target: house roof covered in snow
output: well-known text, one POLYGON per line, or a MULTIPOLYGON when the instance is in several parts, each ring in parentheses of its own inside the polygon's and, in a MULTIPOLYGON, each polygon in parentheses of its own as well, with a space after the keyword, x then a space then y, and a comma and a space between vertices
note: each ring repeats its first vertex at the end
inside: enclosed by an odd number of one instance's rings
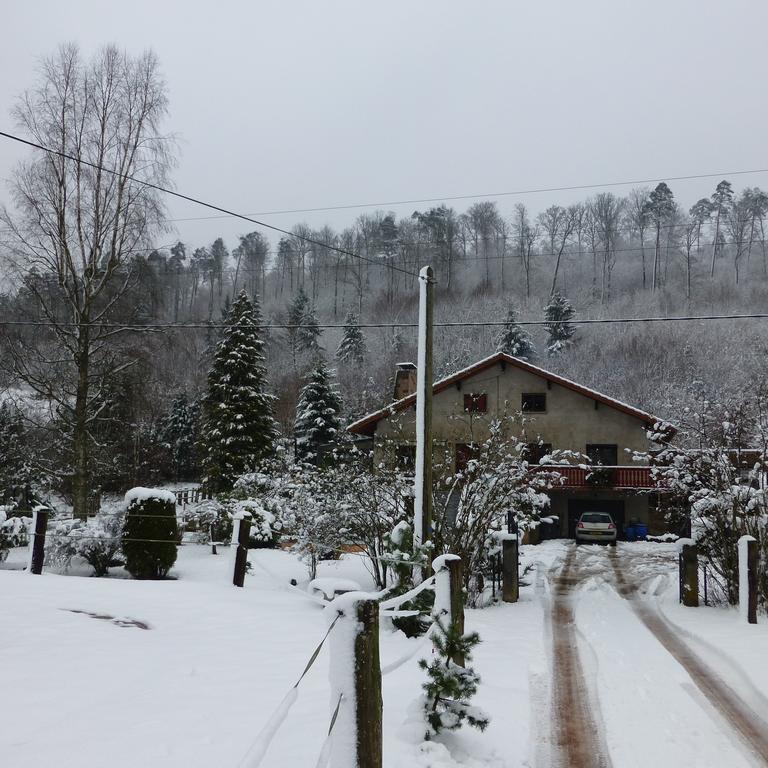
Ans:
MULTIPOLYGON (((498 352, 434 383, 432 394, 436 394, 462 381, 499 364, 512 366, 540 377, 547 381, 571 390, 587 397, 599 403, 615 409, 635 418, 649 426, 662 421, 649 413, 604 394, 503 352, 498 352)), ((347 429, 351 433, 361 435, 373 435, 379 421, 404 410, 415 404, 417 394, 413 393, 352 423, 347 429)))

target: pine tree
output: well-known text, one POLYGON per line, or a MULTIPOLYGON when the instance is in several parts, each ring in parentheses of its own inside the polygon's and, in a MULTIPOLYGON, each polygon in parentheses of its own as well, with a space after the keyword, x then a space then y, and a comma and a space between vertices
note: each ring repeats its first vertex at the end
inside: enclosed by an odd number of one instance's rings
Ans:
POLYGON ((322 359, 318 359, 315 365, 307 376, 306 383, 299 396, 295 426, 296 451, 297 457, 318 464, 324 450, 338 441, 341 432, 340 415, 342 404, 336 387, 332 380, 332 375, 322 359))
POLYGON ((571 322, 575 314, 573 307, 567 298, 557 292, 552 295, 548 304, 545 308, 546 328, 548 333, 547 350, 550 356, 557 355, 571 347, 574 341, 575 327, 571 322))
POLYGON ((21 415, 15 407, 5 401, 0 406, 0 503, 10 496, 12 490, 16 491, 30 484, 32 480, 32 474, 30 466, 29 447, 21 415))
POLYGON ((309 352, 313 354, 318 354, 322 351, 322 347, 320 343, 320 337, 322 332, 319 327, 314 307, 310 305, 305 312, 302 319, 302 327, 298 329, 297 342, 297 346, 300 351, 309 352))
POLYGON ((520 326, 517 320, 517 314, 514 308, 510 306, 505 324, 500 333, 497 340, 497 351, 503 352, 513 356, 526 360, 535 356, 535 347, 527 332, 520 326))
POLYGON ((287 325, 292 326, 301 326, 288 328, 288 338, 293 355, 294 367, 295 367, 297 353, 304 352, 319 353, 321 349, 319 341, 321 333, 314 310, 306 293, 301 287, 288 308, 287 325))
POLYGON ((424 659, 419 660, 419 666, 427 672, 428 680, 422 685, 426 695, 422 698, 428 729, 424 737, 428 740, 445 730, 457 730, 466 719, 468 724, 483 731, 489 723, 489 718, 482 710, 469 704, 469 700, 476 693, 480 678, 471 667, 457 665, 452 658, 464 658, 466 665, 471 659, 471 651, 481 641, 477 633, 462 634, 454 624, 446 625, 441 619, 435 618, 436 629, 432 632, 433 656, 431 663, 424 659))
POLYGON ((367 354, 367 350, 364 336, 358 324, 358 319, 354 312, 351 311, 346 314, 343 336, 337 350, 336 355, 338 361, 344 363, 354 363, 362 364, 367 354))
POLYGON ((277 431, 272 414, 272 404, 274 397, 266 392, 266 374, 263 351, 264 344, 260 335, 261 314, 257 299, 251 302, 243 289, 234 302, 215 352, 212 367, 208 375, 208 388, 202 402, 202 433, 203 461, 208 483, 216 490, 228 490, 238 477, 272 452, 277 431))
POLYGON ((175 397, 171 405, 170 410, 161 423, 158 438, 169 452, 175 479, 187 478, 192 474, 194 467, 194 448, 196 436, 196 416, 194 407, 189 402, 185 391, 175 397))

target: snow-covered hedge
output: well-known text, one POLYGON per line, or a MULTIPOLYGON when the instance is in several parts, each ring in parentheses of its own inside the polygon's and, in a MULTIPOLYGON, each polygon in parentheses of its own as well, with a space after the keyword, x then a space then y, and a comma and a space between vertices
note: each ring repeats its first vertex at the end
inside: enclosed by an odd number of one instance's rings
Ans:
POLYGON ((127 511, 122 533, 122 546, 126 568, 135 579, 161 579, 166 577, 177 558, 178 528, 175 510, 175 495, 169 492, 155 489, 135 488, 126 494, 127 511))

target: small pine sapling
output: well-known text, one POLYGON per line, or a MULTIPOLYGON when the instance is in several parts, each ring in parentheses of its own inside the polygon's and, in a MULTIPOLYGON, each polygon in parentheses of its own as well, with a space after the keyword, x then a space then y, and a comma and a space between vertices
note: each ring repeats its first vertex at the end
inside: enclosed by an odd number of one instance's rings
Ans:
POLYGON ((462 656, 467 664, 471 659, 471 651, 481 640, 476 632, 462 634, 454 623, 446 623, 440 617, 436 617, 432 638, 434 654, 431 662, 421 658, 418 665, 427 672, 428 680, 422 686, 424 691, 423 704, 427 727, 424 739, 428 740, 444 731, 458 730, 465 721, 482 732, 490 722, 489 716, 479 708, 470 704, 469 700, 476 694, 480 679, 471 667, 458 665, 451 659, 462 656))

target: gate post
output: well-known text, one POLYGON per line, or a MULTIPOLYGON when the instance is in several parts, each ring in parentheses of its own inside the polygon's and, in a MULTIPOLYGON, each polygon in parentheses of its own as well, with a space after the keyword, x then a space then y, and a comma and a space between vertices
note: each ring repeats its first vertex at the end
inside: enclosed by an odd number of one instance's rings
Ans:
POLYGON ((739 590, 739 613, 751 624, 757 624, 757 585, 758 555, 757 540, 749 535, 743 535, 738 542, 739 590))
POLYGON ((692 542, 682 544, 680 558, 680 574, 681 596, 683 605, 689 607, 698 607, 699 603, 698 584, 698 554, 696 545, 692 542))
POLYGON ((351 594, 337 597, 332 604, 338 611, 339 624, 330 637, 331 646, 330 675, 332 704, 341 701, 338 713, 337 729, 331 742, 331 764, 336 768, 382 768, 383 755, 381 674, 379 648, 379 601, 351 594))
POLYGON ((508 538, 504 538, 502 542, 502 601, 512 603, 517 602, 519 598, 519 549, 518 536, 515 534, 507 534, 508 538))
POLYGON ((243 587, 247 566, 248 545, 251 521, 249 512, 243 512, 232 522, 237 524, 233 532, 233 537, 232 542, 235 547, 235 553, 233 583, 236 586, 243 587))
POLYGON ((33 510, 33 532, 30 544, 30 549, 29 572, 35 575, 41 575, 44 562, 44 552, 49 510, 45 507, 39 506, 33 510))

